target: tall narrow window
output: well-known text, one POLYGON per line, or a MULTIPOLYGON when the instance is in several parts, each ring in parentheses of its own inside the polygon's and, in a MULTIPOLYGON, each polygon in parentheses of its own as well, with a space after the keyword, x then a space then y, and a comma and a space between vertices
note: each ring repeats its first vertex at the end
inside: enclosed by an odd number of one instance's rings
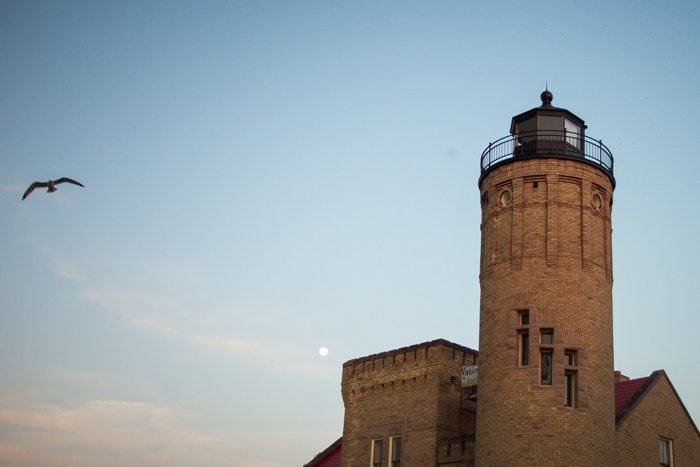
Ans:
MULTIPOLYGON (((519 366, 529 366, 529 328, 526 328, 518 330, 518 338, 519 342, 518 346, 519 356, 519 366)), ((518 317, 520 326, 529 326, 529 310, 520 310, 518 317)))
MULTIPOLYGON (((540 385, 552 385, 553 363, 553 348, 549 347, 540 347, 540 368, 541 372, 540 385)), ((545 329, 540 329, 540 344, 543 346, 551 346, 554 342, 554 333, 553 329, 545 329)))
POLYGON ((381 467, 382 457, 383 439, 373 439, 371 446, 371 460, 370 467, 381 467))
POLYGON ((661 467, 673 467, 673 455, 672 440, 664 437, 659 437, 659 461, 661 467))
POLYGON ((540 385, 552 385, 552 366, 553 354, 551 349, 543 349, 540 353, 540 362, 541 376, 540 385))
POLYGON ((390 449, 389 458, 390 460, 389 467, 401 467, 401 436, 395 436, 390 438, 390 449))
POLYGON ((520 331, 519 334, 519 354, 520 366, 529 366, 529 333, 526 331, 520 331))
POLYGON ((570 349, 565 349, 565 363, 567 368, 565 370, 565 386, 564 390, 565 402, 565 406, 574 408, 578 406, 578 371, 577 367, 578 363, 578 354, 576 350, 570 349))
POLYGON ((577 398, 577 373, 573 371, 568 371, 568 369, 565 373, 565 406, 575 408, 577 405, 576 396, 577 398))

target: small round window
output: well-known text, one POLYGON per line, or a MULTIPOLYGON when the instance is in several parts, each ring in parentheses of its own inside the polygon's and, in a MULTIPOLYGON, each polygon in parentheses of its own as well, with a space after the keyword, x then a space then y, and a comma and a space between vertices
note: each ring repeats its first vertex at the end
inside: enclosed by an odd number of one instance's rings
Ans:
POLYGON ((506 207, 510 205, 512 198, 512 193, 508 190, 503 190, 500 194, 499 199, 499 203, 501 207, 506 207))
POLYGON ((593 207, 596 211, 600 211, 603 203, 602 201, 602 197, 597 193, 593 193, 591 200, 591 203, 593 207))

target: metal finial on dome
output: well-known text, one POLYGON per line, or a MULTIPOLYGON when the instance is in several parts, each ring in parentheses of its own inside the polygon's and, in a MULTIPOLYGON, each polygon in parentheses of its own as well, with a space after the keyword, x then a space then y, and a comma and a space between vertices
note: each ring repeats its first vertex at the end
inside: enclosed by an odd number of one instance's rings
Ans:
POLYGON ((553 99, 553 94, 548 90, 546 90, 541 93, 540 97, 542 102, 542 106, 540 107, 552 107, 551 103, 553 99))

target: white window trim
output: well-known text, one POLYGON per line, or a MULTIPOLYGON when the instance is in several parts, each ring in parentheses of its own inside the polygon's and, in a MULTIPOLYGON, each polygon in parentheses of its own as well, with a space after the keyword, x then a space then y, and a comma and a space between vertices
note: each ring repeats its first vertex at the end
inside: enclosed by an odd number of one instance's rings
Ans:
POLYGON ((673 440, 663 436, 659 436, 659 466, 665 466, 672 467, 674 466, 673 445, 673 440), (661 457, 661 452, 662 454, 661 448, 664 443, 667 447, 668 455, 668 463, 662 463, 663 459, 661 457))
POLYGON ((394 445, 396 439, 401 439, 401 435, 397 435, 395 436, 391 436, 389 439, 388 466, 392 467, 393 457, 394 452, 395 444, 394 445))
MULTIPOLYGON (((370 467, 375 467, 374 459, 375 455, 376 444, 379 442, 381 445, 382 451, 383 449, 383 439, 381 438, 375 438, 371 440, 371 446, 369 464, 370 467)), ((380 450, 380 466, 382 459, 382 454, 383 454, 380 450)))

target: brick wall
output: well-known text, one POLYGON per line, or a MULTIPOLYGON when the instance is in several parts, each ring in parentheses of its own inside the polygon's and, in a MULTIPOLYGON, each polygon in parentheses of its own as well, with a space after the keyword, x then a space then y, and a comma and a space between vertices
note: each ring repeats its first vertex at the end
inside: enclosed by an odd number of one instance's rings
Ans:
POLYGON ((632 466, 637 467, 659 467, 659 437, 664 437, 673 441, 673 467, 692 467, 700 465, 700 435, 688 415, 664 372, 656 372, 655 377, 646 391, 618 423, 616 433, 616 448, 615 465, 622 467, 632 466))
POLYGON ((482 215, 479 399, 477 410, 476 466, 555 466, 566 465, 589 466, 612 465, 614 448, 614 402, 612 320, 611 181, 603 171, 584 162, 550 158, 511 161, 492 170, 481 182, 482 215), (552 385, 540 385, 540 333, 543 328, 554 331, 554 342, 547 347, 553 354, 552 385), (569 370, 565 351, 576 351, 578 387, 576 407, 565 407, 565 373, 569 370), (519 360, 519 335, 528 330, 530 361, 522 367, 519 360), (520 310, 529 310, 529 324, 522 328, 518 320, 520 310))
MULTIPOLYGON (((384 460, 383 465, 387 465, 387 457, 390 436, 400 435, 402 439, 402 466, 435 466, 440 447, 446 445, 441 439, 458 437, 465 434, 473 434, 473 419, 460 410, 461 386, 461 365, 473 365, 478 353, 471 349, 441 339, 348 361, 343 365, 342 394, 345 407, 342 458, 342 467, 369 466, 371 439, 384 439, 384 460)), ((473 445, 466 441, 465 446, 471 449, 473 458, 473 445)))

